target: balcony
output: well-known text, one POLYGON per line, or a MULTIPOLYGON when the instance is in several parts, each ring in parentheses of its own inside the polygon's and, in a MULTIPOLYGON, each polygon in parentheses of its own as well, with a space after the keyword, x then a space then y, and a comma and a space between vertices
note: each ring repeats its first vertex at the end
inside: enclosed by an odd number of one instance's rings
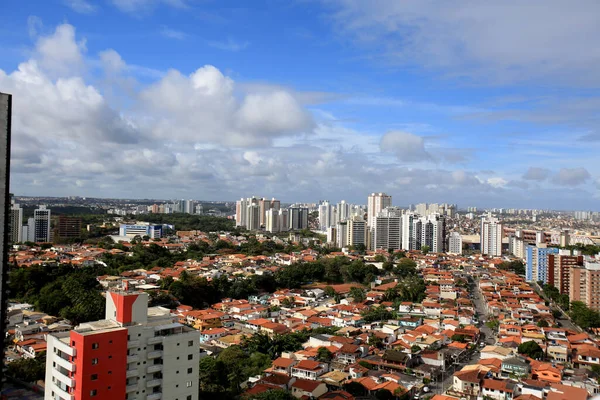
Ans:
POLYGON ((159 364, 155 364, 157 365, 152 365, 147 368, 147 373, 150 374, 162 371, 162 369, 163 365, 159 364))
POLYGON ((136 391, 138 390, 138 386, 137 384, 134 384, 126 386, 126 391, 127 393, 136 391))
POLYGON ((147 381, 147 387, 149 388, 153 387, 160 386, 162 382, 162 379, 155 379, 147 381))
POLYGON ((162 350, 159 350, 155 351, 149 352, 147 356, 149 360, 150 359, 161 358, 163 354, 163 352, 162 350))
POLYGON ((68 371, 73 372, 75 371, 75 364, 71 363, 71 362, 64 359, 60 357, 54 357, 52 358, 55 363, 68 371))
MULTIPOLYGON (((74 387, 75 383, 74 379, 70 378, 64 374, 60 373, 59 372, 55 370, 52 375, 54 380, 58 381, 65 385, 69 387, 74 387)), ((55 383, 59 384, 58 382, 55 383)))
POLYGON ((129 340, 127 346, 129 348, 138 347, 140 345, 140 341, 138 340, 129 340))
POLYGON ((62 340, 58 339, 59 340, 55 340, 54 344, 55 348, 66 354, 70 356, 75 356, 76 354, 76 349, 70 346, 62 340))
POLYGON ((126 371, 126 378, 130 378, 139 376, 139 371, 137 369, 134 369, 126 371))
POLYGON ((152 345, 162 343, 163 337, 161 336, 156 336, 149 338, 147 341, 148 345, 152 345))
POLYGON ((65 391, 59 386, 53 382, 51 384, 51 390, 55 392, 57 394, 62 398, 68 400, 75 400, 75 397, 65 391))
POLYGON ((153 393, 148 395, 146 398, 148 400, 158 400, 162 399, 162 393, 158 392, 157 393, 153 393))
POLYGON ((130 363, 138 362, 139 361, 139 357, 136 353, 136 355, 131 355, 127 357, 127 361, 128 365, 130 363))

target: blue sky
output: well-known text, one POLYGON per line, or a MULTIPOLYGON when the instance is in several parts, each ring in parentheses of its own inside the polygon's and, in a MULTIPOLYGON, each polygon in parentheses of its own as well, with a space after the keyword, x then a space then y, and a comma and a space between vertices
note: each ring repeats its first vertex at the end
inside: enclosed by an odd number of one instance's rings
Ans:
POLYGON ((600 3, 591 0, 569 5, 559 0, 491 3, 473 1, 297 0, 292 1, 128 0, 53 0, 9 3, 0 16, 0 90, 14 94, 13 192, 24 195, 80 195, 110 197, 193 198, 211 200, 233 200, 244 195, 275 196, 287 202, 326 199, 364 203, 368 192, 385 191, 392 195, 396 206, 422 202, 453 202, 460 206, 540 208, 597 210, 600 187, 598 111, 600 105, 599 28, 595 17, 600 11, 600 3))

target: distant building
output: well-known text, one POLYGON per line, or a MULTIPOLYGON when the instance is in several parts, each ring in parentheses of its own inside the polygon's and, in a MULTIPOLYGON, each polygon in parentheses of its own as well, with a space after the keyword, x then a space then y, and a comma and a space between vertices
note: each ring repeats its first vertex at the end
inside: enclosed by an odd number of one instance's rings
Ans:
POLYGON ((77 238, 81 237, 82 223, 82 219, 78 217, 74 217, 62 215, 60 215, 58 221, 58 227, 57 234, 59 238, 64 239, 70 239, 77 238))
MULTIPOLYGON (((538 243, 538 246, 528 246, 526 256, 526 281, 541 281, 546 284, 555 282, 549 280, 550 276, 549 269, 549 255, 559 253, 559 249, 554 247, 549 247, 544 243, 538 243)), ((555 267, 552 264, 552 269, 555 267)))
POLYGON ((34 210, 33 225, 33 236, 34 242, 51 242, 51 235, 50 231, 51 227, 51 213, 50 209, 47 209, 45 205, 41 205, 38 209, 34 210))
POLYGON ((106 319, 81 324, 72 331, 47 335, 47 346, 45 399, 77 400, 88 399, 179 399, 198 400, 199 359, 198 351, 200 332, 176 322, 176 318, 171 315, 168 309, 157 307, 148 308, 148 295, 143 293, 106 292, 106 319))
POLYGON ((288 211, 289 225, 288 225, 290 230, 300 230, 308 228, 308 219, 309 209, 304 207, 290 207, 288 211))
POLYGON ((392 206, 392 197, 384 193, 372 193, 368 196, 367 213, 367 223, 369 227, 373 228, 374 226, 375 218, 379 212, 388 207, 392 206))
POLYGON ((556 254, 553 253, 548 255, 548 279, 549 283, 554 285, 558 289, 561 294, 569 294, 570 286, 570 273, 572 268, 580 267, 583 266, 584 260, 583 256, 580 254, 571 254, 571 250, 562 249, 556 254))
POLYGON ((451 232, 449 236, 448 243, 448 252, 452 254, 458 254, 458 255, 462 254, 462 238, 459 232, 451 232))
POLYGON ((119 235, 124 236, 133 237, 138 236, 142 237, 144 236, 148 236, 152 239, 157 239, 162 237, 163 229, 162 225, 153 225, 145 223, 138 223, 134 224, 120 224, 119 235))
POLYGON ((494 257, 502 256, 502 243, 503 231, 501 222, 497 219, 488 214, 488 216, 483 217, 481 220, 480 236, 481 250, 482 254, 494 257))
POLYGON ((375 218, 373 234, 373 247, 375 250, 380 249, 386 249, 400 250, 402 243, 402 210, 397 208, 389 207, 379 213, 375 218))
POLYGON ((348 236, 347 245, 350 246, 354 246, 361 245, 368 246, 367 233, 368 233, 366 220, 365 221, 359 217, 355 217, 348 221, 347 238, 348 236))
POLYGON ((12 243, 17 243, 25 241, 23 238, 23 209, 19 205, 13 203, 10 210, 10 222, 9 241, 12 243))

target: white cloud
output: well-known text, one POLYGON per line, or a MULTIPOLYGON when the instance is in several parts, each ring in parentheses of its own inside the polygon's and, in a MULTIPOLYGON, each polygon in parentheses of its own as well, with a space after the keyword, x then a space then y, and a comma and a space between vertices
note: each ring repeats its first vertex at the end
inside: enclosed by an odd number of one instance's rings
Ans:
POLYGON ((591 178, 590 173, 586 169, 582 167, 576 168, 561 168, 556 175, 553 180, 555 183, 564 186, 576 186, 580 185, 584 183, 591 178))
POLYGON ((72 9, 76 12, 83 14, 94 14, 97 10, 97 6, 96 6, 85 0, 64 0, 65 5, 66 5, 72 9))
POLYGON ((240 51, 245 49, 249 46, 250 42, 238 42, 232 39, 233 38, 229 38, 225 41, 207 41, 207 44, 211 47, 216 48, 222 50, 235 52, 240 51))
POLYGON ((502 188, 506 186, 509 182, 505 179, 500 177, 493 177, 487 179, 487 183, 493 187, 498 188, 502 188))
POLYGON ((546 168, 536 167, 530 167, 523 176, 523 179, 527 180, 542 181, 547 180, 550 175, 551 171, 550 170, 546 168))
POLYGON ((169 28, 165 26, 166 27, 162 27, 161 32, 160 30, 161 35, 167 38, 179 40, 183 40, 188 36, 185 32, 169 28))
POLYGON ((335 0, 327 4, 333 4, 333 21, 343 35, 350 35, 370 49, 375 41, 383 49, 389 61, 405 64, 417 64, 443 71, 448 74, 475 78, 478 82, 487 84, 552 79, 554 84, 600 84, 600 72, 595 66, 600 62, 600 50, 596 45, 600 37, 600 25, 597 20, 600 10, 600 3, 594 0, 584 0, 576 3, 553 0, 484 2, 473 0, 450 2, 442 0, 374 0, 367 2, 360 0, 335 0))
POLYGON ((381 139, 380 145, 381 151, 386 152, 394 153, 401 162, 421 162, 431 160, 431 156, 425 149, 425 143, 423 138, 417 135, 408 132, 398 131, 390 131, 384 135, 381 139))
POLYGON ((42 21, 39 17, 32 15, 30 16, 29 16, 27 21, 28 29, 28 33, 30 37, 31 38, 35 38, 38 34, 39 31, 43 29, 43 23, 42 21))
POLYGON ((187 0, 112 0, 112 2, 116 7, 122 11, 131 13, 140 12, 144 13, 145 12, 152 11, 157 5, 162 4, 176 8, 180 8, 183 9, 188 7, 187 0))
POLYGON ((75 28, 68 24, 63 24, 58 26, 52 35, 44 37, 40 37, 36 45, 36 56, 40 65, 53 77, 70 76, 81 73, 84 66, 84 62, 82 53, 86 50, 85 40, 75 41, 75 28))

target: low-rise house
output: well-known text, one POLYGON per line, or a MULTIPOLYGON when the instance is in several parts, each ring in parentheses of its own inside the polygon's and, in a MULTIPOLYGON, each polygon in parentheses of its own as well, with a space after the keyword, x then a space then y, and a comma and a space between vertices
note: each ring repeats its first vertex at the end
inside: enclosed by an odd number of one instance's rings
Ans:
POLYGON ((471 370, 463 370, 453 373, 453 391, 462 395, 467 396, 478 396, 481 391, 481 381, 485 375, 484 371, 477 369, 471 370))
POLYGON ((294 359, 290 358, 285 358, 279 357, 272 362, 272 372, 276 373, 280 373, 288 375, 291 375, 292 368, 298 361, 294 359))
POLYGON ((325 363, 321 363, 316 361, 310 360, 302 360, 292 367, 291 372, 291 376, 301 379, 315 380, 322 375, 328 371, 328 365, 325 363))
POLYGON ((528 377, 531 371, 531 365, 527 361, 527 360, 521 357, 510 357, 503 360, 501 366, 502 376, 507 377, 511 376, 518 377, 528 377))
POLYGON ((317 398, 324 394, 328 392, 327 386, 324 382, 312 380, 302 379, 297 379, 291 386, 291 393, 294 397, 299 398, 317 398))
POLYGON ((590 396, 588 392, 584 389, 565 385, 559 384, 552 384, 546 396, 546 400, 587 400, 590 396))

